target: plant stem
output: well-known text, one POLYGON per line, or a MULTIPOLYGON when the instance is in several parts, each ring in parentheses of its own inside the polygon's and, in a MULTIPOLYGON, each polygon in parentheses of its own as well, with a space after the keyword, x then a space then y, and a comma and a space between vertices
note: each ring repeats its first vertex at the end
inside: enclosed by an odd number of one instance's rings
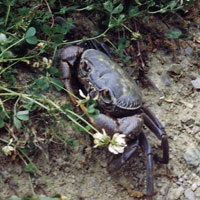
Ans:
POLYGON ((69 41, 65 43, 66 42, 61 43, 59 46, 67 44, 74 44, 83 42, 93 40, 95 40, 105 36, 106 34, 110 29, 109 26, 104 32, 96 36, 89 38, 87 38, 79 40, 71 41, 69 43, 69 41))
POLYGON ((21 42, 26 38, 24 37, 22 38, 8 47, 2 51, 1 55, 0 53, 0 59, 3 55, 3 54, 14 46, 20 43, 21 42))
POLYGON ((52 101, 48 99, 45 98, 45 97, 38 100, 34 99, 35 98, 39 98, 37 97, 31 96, 26 94, 18 93, 9 89, 5 88, 1 86, 0 85, 0 90, 3 90, 8 92, 6 93, 0 93, 0 96, 18 96, 19 98, 23 98, 35 103, 49 112, 51 111, 51 108, 48 107, 43 104, 44 103, 38 102, 40 101, 48 103, 49 105, 53 107, 57 110, 63 114, 74 123, 80 127, 86 132, 92 136, 94 135, 89 131, 82 125, 78 122, 72 116, 79 119, 87 125, 91 127, 93 130, 97 132, 98 130, 94 127, 86 120, 79 115, 70 110, 66 110, 66 112, 59 107, 61 106, 59 106, 52 101))
POLYGON ((8 18, 10 13, 10 9, 11 7, 9 1, 7 0, 6 3, 8 8, 7 11, 5 19, 5 23, 4 21, 5 24, 5 28, 7 26, 8 18))

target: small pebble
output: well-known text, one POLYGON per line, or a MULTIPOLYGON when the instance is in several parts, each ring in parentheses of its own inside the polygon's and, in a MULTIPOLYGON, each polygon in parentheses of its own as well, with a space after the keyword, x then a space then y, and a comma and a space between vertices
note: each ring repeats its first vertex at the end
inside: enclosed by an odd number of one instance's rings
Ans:
POLYGON ((196 78, 196 79, 191 81, 192 84, 195 89, 200 89, 200 78, 196 78))
POLYGON ((197 183, 193 183, 191 187, 191 190, 194 191, 196 190, 198 186, 197 187, 197 183))
POLYGON ((186 58, 182 60, 180 64, 180 68, 181 67, 183 71, 187 71, 189 67, 191 64, 190 64, 188 59, 186 58))
POLYGON ((195 167, 197 167, 199 165, 200 161, 200 150, 195 146, 191 146, 191 145, 187 147, 185 152, 184 152, 183 156, 188 166, 189 165, 195 167))
POLYGON ((171 82, 170 81, 169 75, 165 73, 161 78, 163 82, 166 86, 170 86, 171 82))
POLYGON ((195 192, 196 199, 200 199, 200 188, 199 186, 195 192))
POLYGON ((191 109, 194 107, 194 104, 187 102, 183 100, 179 101, 182 103, 187 107, 191 109))
POLYGON ((167 200, 176 200, 180 198, 180 197, 184 192, 184 188, 181 186, 177 188, 174 188, 170 189, 168 195, 167 200))
POLYGON ((193 48, 189 46, 185 49, 185 53, 189 56, 193 53, 193 48))
POLYGON ((194 193, 190 188, 187 188, 184 192, 184 194, 187 200, 196 200, 194 193))

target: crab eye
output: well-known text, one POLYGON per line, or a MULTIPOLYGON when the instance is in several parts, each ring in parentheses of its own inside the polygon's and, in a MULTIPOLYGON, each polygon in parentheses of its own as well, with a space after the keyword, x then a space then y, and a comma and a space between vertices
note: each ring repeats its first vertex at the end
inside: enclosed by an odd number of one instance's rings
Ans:
POLYGON ((90 96, 90 98, 94 99, 92 100, 97 100, 99 96, 99 95, 98 91, 94 88, 91 88, 91 91, 89 92, 90 96))
POLYGON ((83 75, 87 75, 91 70, 91 69, 87 64, 86 62, 81 62, 80 65, 80 70, 83 75))
POLYGON ((102 101, 103 99, 104 103, 109 104, 112 102, 112 98, 111 94, 109 90, 103 90, 101 93, 102 101))

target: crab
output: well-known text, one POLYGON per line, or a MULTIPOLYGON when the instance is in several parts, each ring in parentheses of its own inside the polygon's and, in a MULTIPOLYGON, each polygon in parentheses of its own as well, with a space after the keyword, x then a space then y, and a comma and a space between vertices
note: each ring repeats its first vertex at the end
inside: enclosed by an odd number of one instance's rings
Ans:
MULTIPOLYGON (((59 59, 60 65, 62 72, 64 85, 69 93, 71 101, 75 104, 77 104, 77 100, 74 96, 74 86, 79 85, 76 87, 82 87, 86 94, 97 102, 98 107, 101 112, 97 117, 93 118, 87 115, 90 121, 99 131, 104 130, 110 135, 112 136, 117 133, 125 135, 126 142, 127 146, 124 148, 124 152, 118 155, 108 164, 108 171, 112 172, 119 169, 123 165, 132 157, 138 148, 141 148, 146 157, 146 179, 147 189, 146 194, 149 200, 154 194, 152 167, 153 154, 152 156, 151 148, 144 131, 144 126, 148 127, 157 137, 161 142, 162 156, 160 157, 156 156, 157 160, 164 164, 167 164, 169 160, 169 151, 167 135, 162 125, 154 114, 146 107, 144 105, 141 92, 139 88, 132 78, 115 62, 105 53, 97 49, 92 48, 86 49, 78 45, 74 45, 72 46, 65 46, 60 50, 59 59)), ((86 109, 81 109, 85 112, 86 112, 86 109)))

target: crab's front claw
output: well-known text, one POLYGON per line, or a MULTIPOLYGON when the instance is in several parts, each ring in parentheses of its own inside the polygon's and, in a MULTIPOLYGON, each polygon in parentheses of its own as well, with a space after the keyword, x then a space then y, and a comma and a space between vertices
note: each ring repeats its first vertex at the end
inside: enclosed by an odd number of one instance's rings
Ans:
POLYGON ((77 60, 79 56, 84 50, 84 49, 78 46, 66 46, 62 48, 61 51, 60 56, 61 64, 60 62, 62 68, 62 63, 67 63, 71 66, 74 66, 75 61, 77 60))
POLYGON ((109 135, 112 135, 117 132, 121 133, 125 135, 126 135, 127 140, 133 139, 140 134, 143 124, 143 120, 140 115, 135 115, 127 117, 119 118, 115 119, 109 116, 107 116, 104 114, 100 114, 95 118, 94 119, 94 123, 98 130, 101 131, 103 127, 109 135))
POLYGON ((135 115, 131 116, 120 118, 117 119, 117 123, 119 124, 119 131, 125 135, 126 135, 127 140, 131 140, 135 138, 141 133, 143 125, 143 118, 139 115, 135 115))
POLYGON ((72 94, 73 94, 73 90, 71 85, 71 69, 74 65, 79 56, 83 51, 83 49, 81 47, 77 46, 66 46, 60 50, 60 56, 59 54, 60 60, 60 66, 62 71, 63 77, 63 82, 65 86, 66 89, 68 90, 71 101, 75 104, 76 102, 76 100, 72 94))

